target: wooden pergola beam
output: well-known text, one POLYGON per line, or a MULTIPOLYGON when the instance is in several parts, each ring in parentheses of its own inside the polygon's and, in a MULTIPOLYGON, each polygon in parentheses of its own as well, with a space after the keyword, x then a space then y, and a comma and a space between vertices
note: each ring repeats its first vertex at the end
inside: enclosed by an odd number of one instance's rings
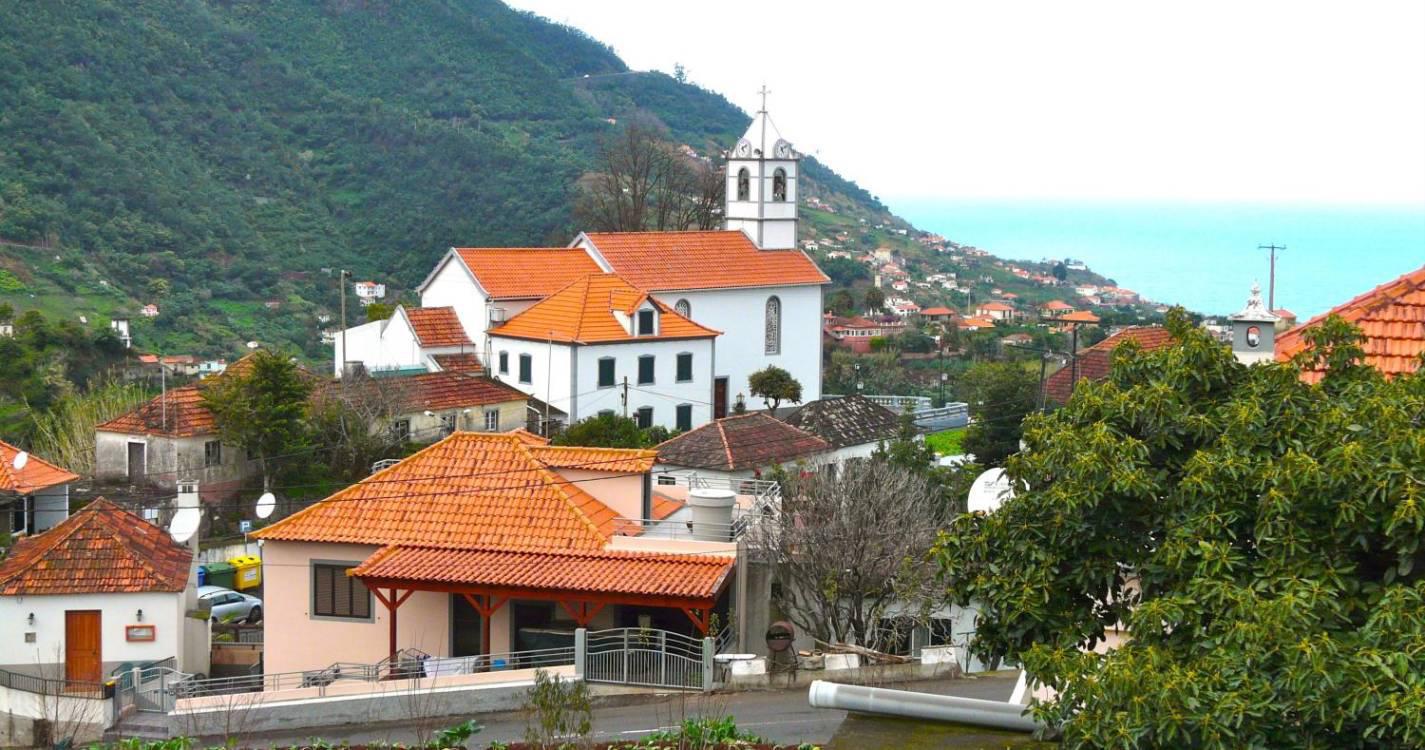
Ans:
POLYGON ((706 597, 685 597, 605 592, 594 592, 548 589, 455 584, 397 579, 358 577, 369 589, 392 588, 502 598, 506 601, 516 599, 557 602, 562 600, 593 603, 605 605, 612 604, 680 609, 687 608, 701 610, 711 609, 715 604, 722 587, 713 595, 706 597))

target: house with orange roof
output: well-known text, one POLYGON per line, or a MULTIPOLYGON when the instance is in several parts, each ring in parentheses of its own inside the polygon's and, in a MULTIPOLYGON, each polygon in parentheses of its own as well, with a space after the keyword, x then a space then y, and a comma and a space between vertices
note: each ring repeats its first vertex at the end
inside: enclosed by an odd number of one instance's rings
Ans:
POLYGON ((334 337, 334 374, 341 378, 345 370, 357 367, 367 372, 405 371, 412 372, 435 371, 441 369, 434 358, 439 355, 476 355, 479 350, 468 334, 453 306, 407 308, 398 305, 390 317, 347 329, 334 337))
POLYGON ((942 322, 949 321, 957 317, 957 313, 953 310, 944 306, 932 306, 921 311, 921 314, 924 319, 931 322, 942 322))
MULTIPOLYGON (((140 664, 174 658, 179 671, 208 672, 208 622, 185 615, 197 606, 194 548, 174 542, 166 530, 100 497, 50 530, 18 541, 0 566, 0 670, 71 681, 75 694, 102 697, 101 683, 121 664, 140 664)), ((104 728, 109 717, 107 710, 94 719, 104 728)))
POLYGON ((1010 321, 1017 317, 1017 310, 1012 306, 1003 302, 995 301, 978 304, 975 309, 975 316, 989 319, 995 321, 1010 321))
POLYGON ((270 673, 321 670, 340 662, 374 663, 405 649, 419 649, 439 663, 450 657, 504 654, 573 643, 576 628, 642 627, 705 635, 715 612, 726 618, 737 551, 731 539, 733 501, 717 506, 726 523, 712 525, 705 516, 680 538, 656 533, 655 515, 673 513, 681 503, 657 500, 649 473, 656 455, 653 451, 549 446, 539 437, 523 431, 496 435, 458 432, 310 506, 251 534, 262 541, 265 619, 264 670, 270 673))
POLYGON ((1046 319, 1056 318, 1074 312, 1075 308, 1061 300, 1056 299, 1047 302, 1040 305, 1041 316, 1046 319))
POLYGON ((995 320, 988 317, 978 316, 964 317, 957 321, 957 326, 960 330, 972 332, 980 330, 993 328, 996 324, 995 320))
POLYGON ((1126 328, 1081 351, 1064 367, 1050 374, 1044 381, 1044 394, 1047 401, 1060 405, 1067 404, 1078 382, 1100 380, 1109 376, 1115 352, 1120 345, 1131 342, 1142 350, 1149 351, 1170 346, 1175 342, 1167 328, 1152 326, 1126 328))
POLYGON ((592 273, 574 281, 489 331, 493 375, 565 413, 570 423, 606 412, 630 416, 642 427, 660 426, 686 431, 713 418, 715 348, 720 332, 693 321, 670 305, 615 273, 592 273))
MULTIPOLYGON (((1356 297, 1298 326, 1276 336, 1274 352, 1276 360, 1287 361, 1307 348, 1305 333, 1333 314, 1358 327, 1364 335, 1365 363, 1390 377, 1417 371, 1425 354, 1425 265, 1356 297)), ((1308 382, 1317 382, 1325 375, 1321 370, 1309 369, 1301 377, 1308 382)))
POLYGON ((722 481, 758 478, 778 465, 817 464, 829 461, 836 447, 826 440, 764 412, 750 412, 716 420, 665 441, 656 447, 658 465, 654 468, 659 477, 690 475, 722 481))
POLYGON ((10 532, 16 535, 33 534, 49 529, 63 521, 69 514, 69 484, 79 478, 77 474, 0 440, 0 501, 8 506, 11 514, 10 532))

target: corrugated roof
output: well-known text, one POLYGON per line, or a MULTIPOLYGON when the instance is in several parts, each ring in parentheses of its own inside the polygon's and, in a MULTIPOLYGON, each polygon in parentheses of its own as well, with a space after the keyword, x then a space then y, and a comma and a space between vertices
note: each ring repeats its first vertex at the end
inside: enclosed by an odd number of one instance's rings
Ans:
MULTIPOLYGON (((1334 314, 1359 327, 1364 335, 1365 363, 1390 376, 1414 372, 1419 366, 1421 353, 1425 353, 1425 266, 1361 295, 1278 336, 1275 343, 1276 359, 1285 361, 1307 348, 1304 332, 1334 314)), ((1324 371, 1303 371, 1303 381, 1316 382, 1324 376, 1324 371)))
POLYGON ((740 470, 757 468, 789 462, 830 450, 832 446, 822 439, 759 411, 715 420, 657 445, 658 463, 673 466, 725 470, 740 470))
POLYGON ((79 479, 78 475, 31 454, 23 468, 18 470, 14 468, 14 459, 22 451, 13 445, 0 441, 0 492, 10 492, 20 495, 26 495, 42 489, 70 482, 79 479))
POLYGON ((457 248, 453 250, 491 297, 497 299, 532 299, 543 298, 564 287, 576 279, 602 270, 583 248, 457 248))
POLYGON ((735 562, 733 557, 683 554, 678 555, 620 551, 548 552, 408 547, 386 547, 351 571, 352 576, 370 579, 538 590, 545 593, 572 592, 707 600, 718 596, 735 562))
POLYGON ((165 592, 181 592, 187 584, 192 558, 191 549, 173 542, 167 531, 100 497, 50 530, 19 542, 0 565, 0 595, 12 596, 66 594, 165 592))
POLYGON ((427 347, 458 346, 474 346, 469 338, 459 320, 453 307, 420 307, 418 308, 402 308, 420 345, 427 347))
POLYGON ((761 250, 741 231, 711 231, 588 233, 584 235, 613 270, 640 288, 656 291, 825 284, 830 281, 800 249, 761 250))
POLYGON ((803 405, 785 418, 786 423, 825 440, 832 446, 838 448, 895 439, 900 429, 899 417, 889 409, 859 395, 852 395, 844 397, 819 399, 803 405))
MULTIPOLYGON (((293 515, 255 533, 254 537, 274 540, 417 546, 464 549, 598 550, 615 530, 615 511, 560 476, 536 456, 530 441, 518 434, 457 432, 384 470, 362 480, 293 515)), ((642 451, 624 451, 630 457, 641 457, 642 451)))
POLYGON ((673 339, 708 338, 717 336, 720 332, 695 323, 633 285, 617 274, 596 273, 582 277, 488 332, 492 336, 580 344, 673 339), (633 312, 648 299, 659 311, 658 334, 650 336, 634 336, 615 315, 615 311, 627 315, 633 312))
MULTIPOLYGON (((1127 328, 1080 352, 1078 358, 1078 380, 1100 380, 1108 376, 1111 369, 1113 351, 1122 344, 1131 340, 1146 352, 1172 345, 1175 340, 1166 328, 1153 326, 1127 328)), ((1073 366, 1070 365, 1050 374, 1044 385, 1047 398, 1059 404, 1067 403, 1076 384, 1073 375, 1073 366)))

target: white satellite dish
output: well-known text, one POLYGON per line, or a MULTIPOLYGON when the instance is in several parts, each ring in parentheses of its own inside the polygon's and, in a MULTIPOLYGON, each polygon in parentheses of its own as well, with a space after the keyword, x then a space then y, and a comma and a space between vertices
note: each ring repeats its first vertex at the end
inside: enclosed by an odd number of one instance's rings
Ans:
POLYGON ((1010 480, 1003 468, 993 468, 982 473, 973 483, 968 495, 967 505, 969 512, 993 512, 1006 500, 1014 496, 1014 489, 1010 480))
POLYGON ((269 517, 275 509, 275 497, 273 493, 269 492, 265 492, 258 500, 256 506, 256 514, 258 518, 264 519, 269 517))
POLYGON ((190 507, 179 509, 172 520, 169 529, 171 537, 180 544, 185 543, 198 531, 201 520, 201 511, 197 508, 190 507))
POLYGON ((27 465, 29 458, 29 454, 24 451, 20 451, 15 456, 12 462, 13 468, 18 471, 23 469, 27 465))

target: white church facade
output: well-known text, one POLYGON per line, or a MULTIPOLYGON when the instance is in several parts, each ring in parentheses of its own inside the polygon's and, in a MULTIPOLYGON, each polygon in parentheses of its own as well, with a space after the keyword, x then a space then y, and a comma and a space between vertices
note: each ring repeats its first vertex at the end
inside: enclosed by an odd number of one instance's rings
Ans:
MULTIPOLYGON (((730 413, 739 396, 753 409, 761 403, 750 394, 748 376, 771 365, 787 370, 802 386, 804 402, 821 397, 823 286, 830 281, 796 244, 799 155, 779 133, 763 110, 727 156, 726 230, 643 232, 584 232, 563 248, 451 248, 419 288, 422 307, 449 309, 489 373, 577 421, 611 409, 645 421, 646 407, 652 410, 651 423, 684 430, 730 413), (651 296, 655 306, 714 334, 691 343, 662 341, 631 334, 620 342, 582 342, 577 335, 555 335, 578 327, 572 319, 563 326, 550 326, 550 314, 578 315, 570 304, 539 305, 579 284, 599 275, 615 275, 621 285, 651 296), (613 355, 634 387, 641 356, 672 368, 691 353, 696 377, 681 380, 675 371, 640 388, 639 405, 626 404, 621 388, 599 394, 597 362, 613 355), (527 383, 520 378, 515 352, 527 356, 531 369, 527 383), (620 355, 590 353, 592 348, 618 347, 620 355), (552 331, 541 333, 531 328, 535 321, 552 331)), ((422 362, 391 362, 391 352, 413 350, 408 345, 383 345, 364 331, 338 353, 334 368, 338 376, 351 363, 378 356, 385 367, 420 367, 422 362)))

